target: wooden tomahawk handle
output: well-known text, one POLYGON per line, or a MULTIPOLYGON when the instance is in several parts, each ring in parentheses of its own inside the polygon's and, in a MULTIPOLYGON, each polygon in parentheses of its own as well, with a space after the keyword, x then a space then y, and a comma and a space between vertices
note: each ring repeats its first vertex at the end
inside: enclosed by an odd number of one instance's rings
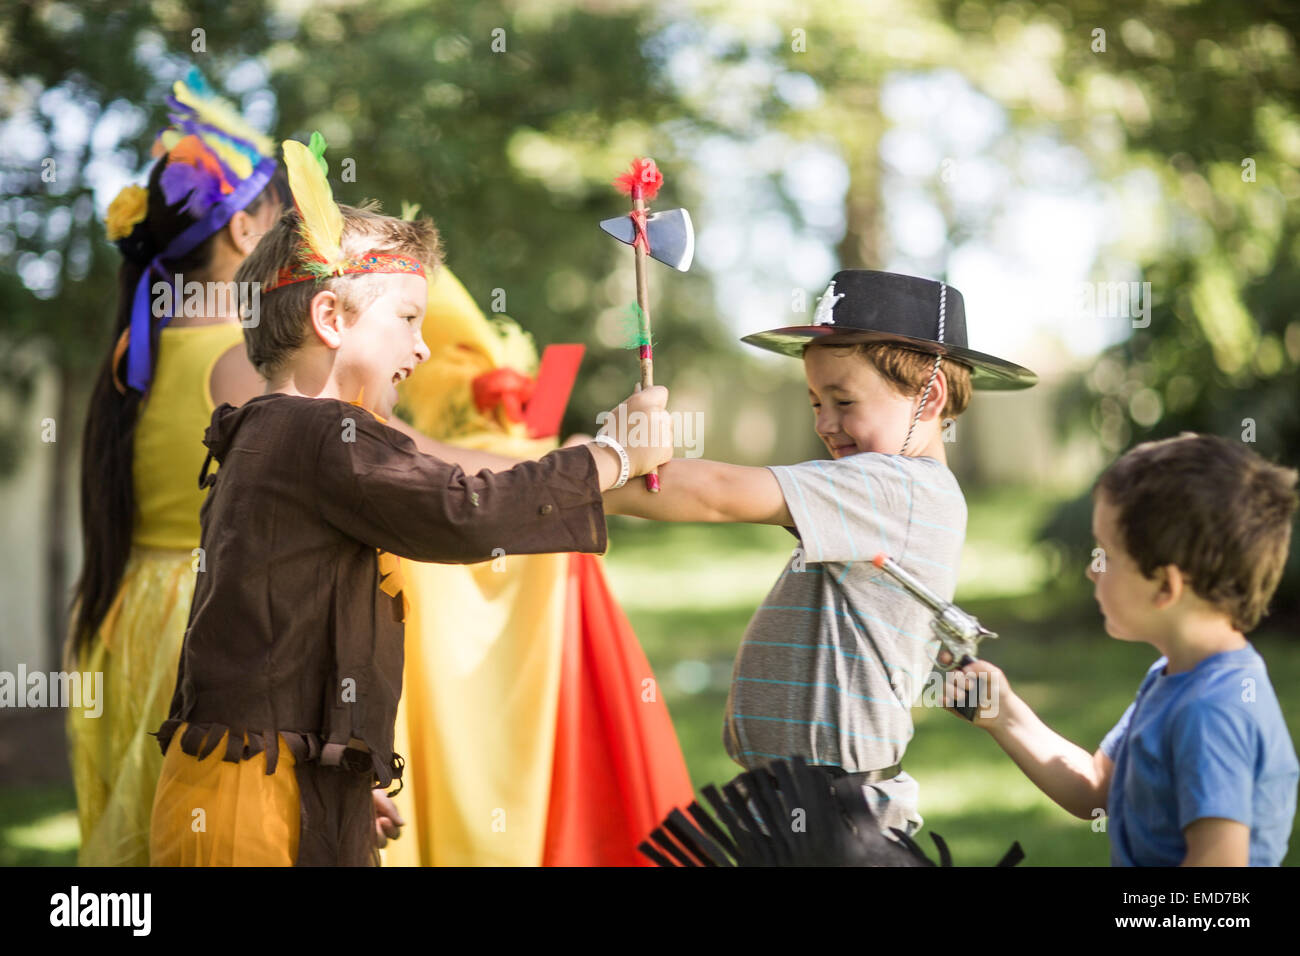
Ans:
MULTIPOLYGON (((648 255, 644 243, 636 241, 634 245, 637 302, 640 310, 640 333, 639 357, 642 389, 653 386, 653 362, 647 274, 648 255)), ((644 476, 646 490, 653 493, 659 492, 659 479, 656 467, 644 476)), ((633 209, 643 221, 646 213, 646 206, 643 198, 634 192, 633 199, 633 209)))

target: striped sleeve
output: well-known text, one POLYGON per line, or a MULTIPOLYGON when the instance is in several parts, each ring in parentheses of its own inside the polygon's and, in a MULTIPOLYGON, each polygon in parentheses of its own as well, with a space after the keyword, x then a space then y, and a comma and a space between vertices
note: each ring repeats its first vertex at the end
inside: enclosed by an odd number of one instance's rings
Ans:
POLYGON ((890 456, 865 453, 837 460, 814 460, 790 466, 768 466, 778 481, 800 537, 806 560, 811 563, 840 563, 869 561, 881 551, 895 557, 905 553, 912 501, 911 481, 905 472, 891 464, 890 456))

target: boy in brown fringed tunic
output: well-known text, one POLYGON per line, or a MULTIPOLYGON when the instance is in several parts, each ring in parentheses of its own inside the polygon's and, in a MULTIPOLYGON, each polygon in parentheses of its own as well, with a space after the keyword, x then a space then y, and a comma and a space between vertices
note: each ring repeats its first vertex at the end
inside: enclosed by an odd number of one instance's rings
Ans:
MULTIPOLYGON (((211 454, 201 479, 211 489, 202 510, 201 567, 169 717, 157 733, 166 758, 152 813, 151 860, 155 865, 366 865, 376 861, 372 788, 389 786, 403 771, 392 744, 403 662, 403 603, 398 555, 419 561, 466 563, 487 560, 495 553, 604 552, 606 539, 601 493, 668 460, 670 444, 626 449, 608 440, 557 451, 502 472, 474 474, 417 451, 410 439, 384 423, 396 399, 395 385, 429 354, 419 332, 426 299, 425 271, 440 262, 436 232, 428 221, 409 223, 344 206, 339 274, 324 279, 308 265, 317 248, 304 240, 298 213, 286 213, 240 270, 237 280, 259 282, 263 291, 259 321, 245 331, 250 359, 268 380, 267 391, 240 408, 218 407, 204 440, 211 454)), ((631 396, 626 404, 664 426, 650 431, 671 441, 662 387, 631 396)))

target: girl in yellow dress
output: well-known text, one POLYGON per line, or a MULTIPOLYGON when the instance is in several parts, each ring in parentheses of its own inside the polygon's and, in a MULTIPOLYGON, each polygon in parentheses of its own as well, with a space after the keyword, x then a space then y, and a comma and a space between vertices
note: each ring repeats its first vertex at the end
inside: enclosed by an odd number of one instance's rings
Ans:
POLYGON ((250 128, 229 105, 211 95, 199 71, 193 69, 168 100, 173 126, 159 136, 147 189, 128 185, 108 208, 108 234, 122 252, 114 349, 101 369, 92 394, 83 442, 81 501, 84 553, 68 645, 69 669, 104 673, 105 707, 98 719, 70 710, 68 728, 81 834, 81 865, 149 865, 149 817, 163 759, 154 733, 166 718, 197 575, 206 560, 198 548, 201 492, 197 479, 206 452, 200 440, 217 404, 241 404, 264 386, 245 354, 237 291, 230 285, 238 266, 277 219, 290 191, 270 140, 250 128))

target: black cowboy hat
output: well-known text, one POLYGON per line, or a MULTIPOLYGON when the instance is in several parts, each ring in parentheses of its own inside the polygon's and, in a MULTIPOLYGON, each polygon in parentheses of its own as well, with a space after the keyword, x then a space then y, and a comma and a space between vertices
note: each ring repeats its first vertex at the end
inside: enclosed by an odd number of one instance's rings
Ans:
POLYGON ((811 324, 780 328, 744 336, 742 342, 800 359, 807 345, 814 341, 825 344, 853 344, 861 342, 882 342, 948 358, 970 368, 973 389, 1010 390, 1027 388, 1037 383, 1037 375, 1024 367, 968 348, 963 299, 959 290, 938 281, 892 273, 864 270, 846 270, 836 273, 819 302, 811 324))

